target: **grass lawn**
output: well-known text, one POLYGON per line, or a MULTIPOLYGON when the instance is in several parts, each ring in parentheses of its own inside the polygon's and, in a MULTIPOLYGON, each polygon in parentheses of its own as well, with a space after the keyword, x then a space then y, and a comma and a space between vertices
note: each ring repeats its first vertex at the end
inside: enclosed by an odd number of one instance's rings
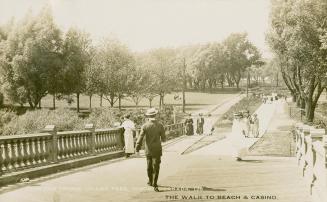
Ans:
MULTIPOLYGON (((187 92, 186 92, 186 111, 189 112, 201 109, 207 105, 213 105, 221 103, 233 97, 238 92, 222 93, 224 94, 218 92, 216 93, 187 92)), ((181 93, 172 93, 174 94, 169 94, 165 96, 165 100, 163 101, 167 104, 178 106, 182 106, 182 99, 176 100, 174 98, 177 94, 181 99, 182 95, 181 93)), ((64 100, 56 100, 56 107, 62 108, 65 107, 76 108, 76 102, 69 104, 64 100)), ((52 96, 48 95, 41 100, 42 107, 47 108, 52 108, 52 96)), ((88 109, 89 105, 89 97, 82 95, 80 98, 80 109, 88 109)), ((135 107, 135 105, 129 98, 124 98, 122 101, 122 106, 125 108, 131 107, 135 107)), ((92 107, 100 107, 100 97, 95 95, 92 99, 92 107)), ((143 107, 148 107, 149 103, 147 99, 142 99, 138 106, 143 107)), ((156 97, 152 102, 152 106, 158 106, 159 102, 159 97, 156 97)), ((103 98, 103 106, 110 106, 109 102, 103 98)), ((113 106, 118 107, 118 102, 113 106)))

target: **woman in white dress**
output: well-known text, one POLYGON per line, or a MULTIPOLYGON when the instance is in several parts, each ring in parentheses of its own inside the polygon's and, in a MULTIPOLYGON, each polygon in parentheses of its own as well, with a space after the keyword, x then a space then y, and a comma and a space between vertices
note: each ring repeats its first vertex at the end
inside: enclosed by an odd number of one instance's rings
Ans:
POLYGON ((131 120, 130 119, 130 115, 125 115, 124 118, 124 120, 121 126, 124 128, 124 134, 125 150, 126 158, 127 158, 132 154, 133 154, 135 150, 134 147, 134 139, 133 134, 135 130, 135 125, 133 121, 131 120))
POLYGON ((236 160, 240 161, 246 155, 248 151, 248 149, 245 143, 246 143, 245 133, 244 130, 242 120, 242 114, 240 113, 235 113, 232 127, 232 132, 229 137, 230 140, 232 145, 235 149, 236 150, 235 154, 236 160))

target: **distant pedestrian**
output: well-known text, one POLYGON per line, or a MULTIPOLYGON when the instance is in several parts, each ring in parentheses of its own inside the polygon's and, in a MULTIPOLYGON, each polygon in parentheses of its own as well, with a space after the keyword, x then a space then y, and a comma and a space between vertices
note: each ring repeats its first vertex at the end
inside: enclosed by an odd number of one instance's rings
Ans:
POLYGON ((121 126, 124 128, 124 135, 125 149, 125 153, 127 159, 131 154, 132 154, 135 152, 134 145, 134 141, 135 125, 133 121, 131 120, 130 119, 130 115, 128 114, 124 116, 124 120, 121 126))
POLYGON ((258 138, 259 136, 259 120, 257 116, 257 114, 253 114, 253 116, 251 120, 252 124, 251 123, 251 128, 252 134, 254 138, 258 138))
POLYGON ((191 115, 190 113, 188 117, 185 121, 185 125, 186 135, 194 135, 194 133, 193 120, 191 115))
POLYGON ((235 113, 232 127, 232 133, 229 134, 228 139, 231 143, 231 144, 235 149, 235 156, 237 161, 241 161, 244 156, 247 155, 248 147, 247 149, 245 135, 243 128, 242 117, 242 113, 235 113))
POLYGON ((202 115, 202 113, 200 113, 198 118, 197 121, 197 133, 198 135, 202 135, 203 133, 204 119, 202 115))
POLYGON ((147 111, 145 115, 149 118, 147 122, 142 126, 141 131, 136 144, 136 152, 138 153, 141 148, 144 137, 145 139, 145 152, 147 161, 147 165, 148 185, 152 186, 154 187, 154 191, 159 192, 157 181, 158 181, 161 160, 162 152, 162 147, 161 142, 166 140, 165 131, 163 125, 157 121, 156 116, 158 112, 155 108, 152 108, 147 111))
POLYGON ((242 114, 243 118, 241 118, 241 121, 242 123, 245 136, 245 137, 249 137, 250 133, 250 117, 249 112, 248 110, 244 110, 242 114))

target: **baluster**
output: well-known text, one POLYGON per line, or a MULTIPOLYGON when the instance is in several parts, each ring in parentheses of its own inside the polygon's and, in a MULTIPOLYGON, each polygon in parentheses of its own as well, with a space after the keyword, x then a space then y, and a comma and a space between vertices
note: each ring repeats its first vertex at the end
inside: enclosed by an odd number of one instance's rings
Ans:
POLYGON ((23 144, 24 139, 20 139, 18 143, 18 151, 19 163, 19 167, 23 168, 24 166, 25 168, 24 159, 24 155, 25 157, 24 150, 25 152, 24 147, 24 142, 23 144))
POLYGON ((6 142, 5 145, 5 154, 6 158, 5 156, 6 162, 5 160, 5 165, 7 169, 5 170, 10 171, 14 168, 13 167, 11 163, 12 154, 10 153, 12 153, 11 144, 8 142, 6 142))
POLYGON ((103 139, 104 133, 101 133, 99 136, 99 151, 102 152, 103 150, 103 139))
MULTIPOLYGON (((96 134, 94 138, 94 151, 95 153, 99 152, 99 137, 101 133, 102 132, 100 132, 96 134)), ((91 154, 92 152, 92 147, 91 149, 91 154)), ((91 141, 92 143, 92 140, 91 141)))
POLYGON ((115 133, 111 133, 110 135, 109 133, 110 141, 110 151, 115 151, 115 133))
POLYGON ((115 151, 117 150, 117 133, 111 133, 112 139, 113 140, 112 143, 112 150, 115 151))
POLYGON ((58 137, 57 141, 58 155, 58 160, 64 159, 63 158, 63 142, 62 137, 58 137))
POLYGON ((105 151, 109 151, 110 146, 109 135, 110 134, 105 134, 104 143, 105 147, 105 151))
POLYGON ((110 143, 112 143, 111 139, 111 135, 109 134, 107 134, 107 136, 108 140, 107 138, 108 144, 107 142, 108 151, 109 151, 113 150, 111 148, 112 144, 110 143))
POLYGON ((46 142, 45 137, 40 137, 40 159, 41 163, 46 163, 46 151, 45 146, 46 148, 46 142))
POLYGON ((70 153, 69 153, 71 158, 75 157, 74 156, 74 149, 75 151, 74 144, 74 137, 73 139, 74 136, 73 135, 69 135, 69 141, 70 145, 69 143, 70 147, 70 153))
POLYGON ((76 137, 76 143, 75 141, 76 145, 76 155, 79 156, 81 155, 81 151, 79 150, 81 150, 80 139, 82 134, 77 134, 76 137))
POLYGON ((76 155, 76 135, 74 134, 72 134, 70 135, 71 139, 71 153, 72 157, 75 157, 76 155))
MULTIPOLYGON (((46 136, 45 138, 44 136, 44 148, 43 146, 44 154, 44 162, 46 163, 50 163, 52 161, 51 156, 52 151, 51 150, 52 143, 51 138, 50 136, 46 136)), ((58 145, 57 146, 58 148, 58 145)))
POLYGON ((29 138, 25 139, 23 143, 24 145, 24 151, 25 155, 24 159, 24 163, 26 166, 27 167, 31 165, 30 156, 31 158, 30 150, 29 139, 27 139, 29 138))
POLYGON ((35 165, 36 163, 35 158, 36 154, 35 149, 35 139, 32 139, 31 137, 29 144, 30 142, 30 157, 31 165, 35 165))
POLYGON ((83 139, 84 150, 84 154, 89 154, 89 150, 90 146, 88 143, 88 140, 91 139, 92 135, 93 134, 86 134, 83 139))
POLYGON ((80 140, 81 148, 81 153, 82 155, 86 155, 87 153, 86 142, 86 138, 88 134, 83 134, 81 137, 81 142, 80 140))
POLYGON ((11 144, 12 149, 12 153, 10 154, 12 154, 11 161, 14 168, 15 169, 17 169, 19 166, 17 162, 18 158, 17 159, 18 154, 17 147, 17 140, 13 140, 11 144))
POLYGON ((76 134, 75 137, 75 154, 76 156, 80 156, 80 152, 79 149, 80 151, 79 138, 81 134, 76 134))
POLYGON ((68 158, 69 158, 69 137, 65 135, 64 137, 63 135, 64 142, 65 151, 64 149, 65 159, 68 158))
POLYGON ((1 151, 0 156, 0 173, 6 172, 7 169, 6 168, 5 163, 6 165, 6 160, 5 147, 4 142, 1 142, 0 145, 0 153, 1 151))
POLYGON ((62 154, 63 159, 69 158, 68 157, 68 141, 66 136, 61 136, 63 149, 62 153, 63 155, 62 154))
POLYGON ((35 147, 36 155, 36 160, 37 164, 38 164, 42 163, 41 158, 41 146, 40 139, 39 137, 35 139, 35 143, 36 143, 35 147))
POLYGON ((81 145, 80 141, 82 134, 77 134, 76 137, 76 148, 77 156, 80 156, 81 154, 81 145))
POLYGON ((65 160, 67 158, 69 158, 69 143, 68 136, 62 136, 64 145, 64 156, 65 160))

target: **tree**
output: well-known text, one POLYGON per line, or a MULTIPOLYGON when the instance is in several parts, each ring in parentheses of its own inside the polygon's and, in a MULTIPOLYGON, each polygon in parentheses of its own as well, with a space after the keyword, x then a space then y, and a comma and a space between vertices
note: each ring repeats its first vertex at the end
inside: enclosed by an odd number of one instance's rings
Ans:
POLYGON ((149 73, 150 78, 148 78, 151 83, 150 84, 149 92, 151 92, 150 95, 157 94, 159 97, 159 107, 161 108, 164 104, 164 99, 165 95, 169 93, 175 89, 177 79, 176 76, 179 70, 174 65, 176 53, 173 49, 163 48, 159 48, 161 49, 156 49, 149 52, 146 61, 145 67, 149 73))
POLYGON ((237 88, 239 88, 239 84, 244 72, 248 68, 252 66, 250 65, 256 64, 261 61, 261 56, 258 50, 247 38, 247 33, 235 33, 226 38, 223 43, 225 53, 224 54, 226 58, 226 66, 228 73, 229 78, 236 84, 237 88))
POLYGON ((133 70, 133 66, 134 60, 133 56, 127 47, 116 40, 109 39, 105 39, 101 45, 99 50, 98 59, 101 71, 100 94, 104 96, 104 99, 108 100, 112 108, 117 101, 119 101, 119 109, 121 106, 121 100, 125 95, 128 90, 128 83, 129 76, 133 70))
POLYGON ((17 102, 21 104, 28 102, 31 108, 36 108, 43 97, 49 93, 54 92, 55 83, 58 81, 56 77, 61 70, 61 32, 54 23, 51 13, 50 8, 44 8, 37 17, 33 17, 28 14, 23 21, 19 22, 7 37, 7 39, 2 45, 1 68, 4 83, 3 88, 8 98, 13 102, 17 102))
POLYGON ((80 110, 79 103, 80 94, 83 93, 86 87, 86 76, 85 72, 87 68, 91 62, 91 41, 89 35, 74 28, 70 28, 65 35, 65 39, 63 45, 64 68, 63 73, 63 85, 64 87, 62 93, 67 95, 75 93, 77 100, 77 113, 80 110))
POLYGON ((314 113, 317 102, 322 92, 326 86, 326 51, 323 44, 323 33, 327 25, 326 21, 327 13, 325 12, 327 7, 326 2, 322 0, 302 1, 291 0, 289 1, 275 1, 272 2, 271 21, 271 29, 267 36, 267 39, 278 60, 284 82, 298 102, 305 109, 307 121, 312 122, 314 117, 314 113))

